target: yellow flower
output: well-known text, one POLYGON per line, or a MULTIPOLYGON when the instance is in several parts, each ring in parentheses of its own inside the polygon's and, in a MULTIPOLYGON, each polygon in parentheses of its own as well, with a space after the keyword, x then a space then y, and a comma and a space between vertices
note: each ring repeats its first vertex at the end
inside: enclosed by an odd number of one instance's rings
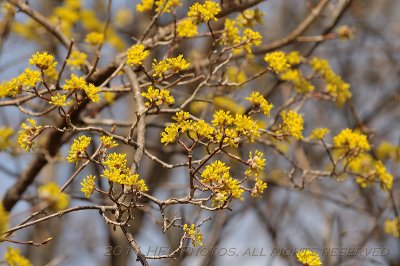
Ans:
POLYGON ((368 137, 363 134, 358 132, 354 132, 350 129, 346 128, 333 138, 333 142, 335 147, 342 149, 344 149, 344 152, 350 152, 352 153, 348 155, 357 155, 361 152, 369 151, 370 149, 370 145, 367 139, 367 138, 368 137))
POLYGON ((156 59, 155 59, 152 65, 154 72, 153 76, 157 76, 161 77, 168 71, 170 71, 174 73, 177 73, 186 69, 191 65, 183 58, 183 55, 179 55, 178 57, 172 58, 168 58, 164 60, 159 61, 158 63, 156 59))
POLYGON ((20 254, 20 250, 12 247, 8 247, 4 257, 6 263, 10 266, 32 266, 31 262, 26 258, 20 254))
POLYGON ((375 165, 376 173, 380 182, 381 188, 386 191, 391 189, 393 184, 393 176, 389 173, 387 172, 386 168, 382 162, 381 161, 377 161, 375 165))
MULTIPOLYGON (((9 213, 6 211, 2 202, 0 202, 0 233, 5 231, 8 230, 9 222, 9 213)), ((4 235, 0 235, 0 243, 1 241, 4 235)))
POLYGON ((26 88, 35 87, 36 83, 40 82, 41 80, 41 75, 40 71, 34 70, 27 68, 18 78, 20 83, 22 86, 26 86, 26 88))
POLYGON ((3 91, 1 95, 14 97, 22 92, 22 85, 18 76, 9 81, 4 83, 3 87, 2 85, 2 89, 3 91))
POLYGON ((314 86, 306 79, 303 76, 300 70, 296 69, 290 69, 282 74, 281 75, 281 79, 283 80, 292 82, 296 91, 299 93, 305 93, 310 92, 314 90, 314 86))
POLYGON ((224 32, 222 35, 222 44, 231 44, 229 45, 237 44, 238 39, 239 41, 239 43, 241 38, 239 34, 239 28, 236 27, 236 25, 235 21, 231 20, 232 19, 227 18, 224 23, 224 32))
POLYGON ((40 53, 41 52, 36 52, 31 58, 29 61, 29 64, 34 65, 43 70, 45 70, 47 69, 54 64, 54 56, 46 52, 40 53))
POLYGON ((137 190, 142 191, 147 191, 148 189, 144 181, 140 179, 138 174, 132 174, 129 167, 127 165, 126 154, 121 154, 113 153, 108 155, 104 163, 108 167, 104 171, 102 176, 107 178, 109 181, 118 183, 122 185, 130 186, 134 186, 137 190))
POLYGON ((112 136, 101 136, 100 139, 101 142, 104 147, 108 149, 111 148, 113 148, 119 145, 114 141, 112 136))
POLYGON ((0 127, 0 151, 3 151, 7 149, 10 145, 11 140, 10 139, 14 131, 12 128, 8 127, 0 127))
POLYGON ((136 8, 138 12, 144 12, 151 11, 153 7, 154 1, 155 0, 142 0, 142 2, 141 3, 136 5, 136 8))
POLYGON ((92 102, 96 103, 100 101, 100 97, 98 93, 100 90, 100 89, 91 83, 88 83, 84 88, 84 90, 87 96, 92 102))
POLYGON ((95 186, 95 180, 96 176, 88 175, 81 183, 81 192, 84 193, 85 197, 88 198, 93 194, 95 186))
POLYGON ((265 167, 266 159, 263 158, 264 154, 256 150, 255 153, 255 154, 254 158, 252 152, 250 152, 248 161, 247 162, 249 166, 249 167, 245 172, 246 176, 258 176, 263 172, 265 167))
POLYGON ((229 111, 227 112, 226 112, 223 110, 217 110, 213 115, 213 120, 211 121, 214 126, 217 126, 222 128, 225 126, 232 125, 234 121, 234 118, 231 116, 229 111))
POLYGON ((91 137, 88 137, 84 135, 83 135, 78 138, 79 139, 74 139, 74 141, 70 148, 69 153, 67 157, 67 161, 71 163, 75 162, 77 163, 82 160, 81 159, 86 157, 85 151, 89 145, 91 141, 91 137))
POLYGON ((264 96, 260 94, 261 93, 257 91, 253 91, 250 96, 246 97, 245 99, 249 101, 253 104, 253 109, 256 111, 260 108, 263 113, 267 116, 269 117, 270 115, 270 110, 272 109, 273 105, 268 103, 268 102, 264 97, 264 96))
POLYGON ((70 103, 66 102, 67 96, 68 95, 62 95, 59 93, 58 92, 55 96, 51 96, 51 100, 49 101, 49 105, 50 104, 61 107, 62 106, 66 106, 70 103))
POLYGON ((286 111, 281 113, 280 115, 282 119, 282 123, 280 125, 280 129, 278 132, 282 134, 288 134, 296 138, 297 139, 302 139, 303 137, 302 133, 303 129, 303 126, 304 122, 302 116, 300 115, 296 112, 292 110, 288 111, 286 111))
POLYGON ((150 85, 147 92, 142 92, 142 96, 148 99, 149 101, 145 103, 145 106, 150 108, 154 106, 160 106, 164 104, 168 106, 172 106, 175 102, 175 100, 170 94, 169 90, 164 89, 158 90, 160 89, 155 89, 151 86, 150 85))
POLYGON ((196 3, 195 3, 189 8, 188 17, 190 17, 194 19, 198 22, 208 22, 211 20, 213 20, 217 21, 216 15, 221 12, 221 8, 219 4, 212 1, 207 0, 204 4, 196 3))
POLYGON ((296 65, 300 64, 303 59, 301 55, 298 51, 292 51, 286 55, 286 58, 289 64, 292 65, 296 65))
POLYGON ((247 28, 243 31, 244 37, 243 35, 242 42, 244 43, 244 47, 248 53, 251 53, 251 50, 252 46, 259 46, 262 42, 262 35, 258 32, 252 30, 248 28, 247 28))
POLYGON ((304 265, 311 266, 321 266, 322 264, 321 260, 318 254, 317 253, 310 250, 305 249, 297 252, 296 253, 297 260, 304 265))
POLYGON ((203 120, 199 120, 193 123, 193 129, 197 136, 198 137, 200 138, 204 137, 211 140, 212 138, 213 140, 213 135, 215 131, 215 129, 210 125, 203 120))
POLYGON ((163 132, 161 132, 161 143, 163 143, 166 145, 170 143, 173 143, 177 138, 179 134, 179 127, 174 123, 171 124, 171 125, 165 128, 163 132))
POLYGON ((160 9, 162 13, 167 13, 171 12, 171 9, 182 5, 181 0, 158 0, 155 2, 156 6, 156 12, 160 12, 160 9), (162 7, 162 11, 161 9, 162 7))
POLYGON ((249 141, 253 142, 255 137, 259 137, 260 135, 259 131, 259 127, 256 121, 252 120, 251 117, 244 115, 236 114, 234 122, 235 128, 236 126, 235 130, 238 134, 240 136, 242 135, 248 137, 249 141))
POLYGON ((68 60, 67 61, 67 65, 71 67, 71 69, 78 69, 80 70, 82 65, 86 64, 87 55, 84 53, 75 50, 73 51, 72 51, 68 60))
POLYGON ((184 224, 183 229, 185 233, 186 236, 192 240, 192 244, 194 247, 198 246, 202 246, 203 234, 201 233, 199 228, 195 228, 195 226, 196 225, 192 224, 189 226, 186 224, 184 224))
POLYGON ((94 46, 102 44, 104 41, 104 34, 99 32, 91 32, 86 36, 85 41, 85 42, 89 44, 94 46))
POLYGON ((385 220, 384 229, 385 233, 394 236, 395 238, 399 238, 400 236, 400 217, 397 217, 391 220, 389 219, 385 220))
POLYGON ((64 90, 84 90, 87 85, 84 77, 79 77, 74 74, 71 74, 70 79, 67 79, 64 86, 63 87, 64 90))
POLYGON ((343 105, 346 101, 348 99, 352 97, 352 93, 350 91, 350 85, 342 80, 342 78, 335 73, 331 68, 330 64, 327 60, 315 57, 309 62, 314 71, 320 74, 325 81, 326 85, 326 89, 327 93, 331 95, 339 106, 343 105))
POLYGON ((258 178, 256 178, 254 187, 253 188, 251 191, 251 196, 255 198, 261 197, 261 196, 264 192, 264 190, 269 186, 265 182, 258 178))
POLYGON ((54 182, 50 182, 50 183, 43 185, 38 188, 38 192, 39 198, 45 201, 50 205, 49 207, 56 211, 59 211, 64 209, 68 207, 69 203, 69 198, 68 194, 61 192, 60 191, 61 188, 54 182))
POLYGON ((31 119, 28 118, 26 122, 29 124, 22 123, 22 128, 18 133, 18 138, 17 140, 21 148, 23 148, 25 151, 29 152, 33 145, 33 140, 39 133, 42 126, 37 126, 35 120, 31 119))
POLYGON ((142 65, 143 65, 143 61, 148 57, 149 53, 149 51, 147 50, 145 50, 145 46, 142 44, 136 44, 138 45, 134 45, 127 50, 127 55, 126 63, 131 66, 142 65))
POLYGON ((268 53, 264 58, 264 60, 268 63, 270 68, 276 73, 280 73, 289 70, 290 66, 286 57, 285 53, 281 51, 274 51, 276 52, 268 53))
POLYGON ((179 37, 192 37, 197 35, 198 33, 197 27, 195 23, 194 25, 193 19, 188 18, 183 20, 182 20, 177 24, 177 28, 176 30, 179 37))
POLYGON ((315 129, 311 132, 311 133, 309 138, 312 139, 320 140, 324 138, 326 134, 327 134, 331 131, 327 128, 317 128, 315 129))
POLYGON ((201 175, 202 179, 201 182, 208 184, 212 189, 216 196, 213 199, 213 205, 222 206, 227 200, 232 198, 237 199, 243 199, 242 195, 244 191, 237 180, 231 177, 229 172, 230 168, 224 163, 218 160, 211 164, 206 166, 204 170, 201 175))

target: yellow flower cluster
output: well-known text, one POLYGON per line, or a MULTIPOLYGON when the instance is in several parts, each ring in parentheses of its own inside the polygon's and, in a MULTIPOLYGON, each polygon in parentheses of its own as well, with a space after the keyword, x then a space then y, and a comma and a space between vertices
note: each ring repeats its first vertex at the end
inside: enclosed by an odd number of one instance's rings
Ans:
POLYGON ((32 87, 35 87, 36 83, 37 83, 41 81, 41 75, 40 71, 36 70, 32 70, 29 68, 27 68, 20 75, 8 81, 1 84, 1 97, 8 96, 14 97, 22 92, 24 86, 26 90, 32 87))
POLYGON ((317 253, 307 249, 306 249, 296 252, 296 254, 297 260, 304 265, 311 266, 321 266, 322 264, 321 260, 318 254, 317 253))
POLYGON ((391 220, 389 219, 385 220, 384 229, 385 233, 394 236, 395 238, 399 238, 400 236, 400 217, 397 217, 391 220))
POLYGON ((145 12, 150 11, 153 9, 154 3, 156 6, 156 12, 167 13, 171 12, 173 8, 175 8, 182 5, 181 0, 155 0, 157 1, 151 0, 142 0, 141 3, 137 4, 135 9, 139 12, 145 12))
POLYGON ((147 92, 142 92, 142 96, 148 99, 149 100, 145 104, 146 107, 151 108, 155 106, 160 106, 164 104, 168 106, 172 106, 175 102, 175 99, 170 95, 170 91, 166 89, 155 89, 151 86, 150 85, 147 92))
POLYGON ((70 79, 67 79, 64 86, 63 87, 64 90, 83 90, 86 86, 87 85, 86 81, 84 77, 79 77, 74 74, 71 74, 70 79))
POLYGON ((57 95, 51 96, 49 103, 55 106, 62 107, 62 106, 66 106, 70 103, 65 101, 68 99, 67 98, 67 95, 63 95, 59 93, 55 94, 57 95))
POLYGON ((138 44, 131 46, 127 51, 126 59, 126 63, 131 66, 143 65, 143 61, 148 57, 149 53, 149 51, 144 48, 146 47, 142 44, 138 44))
POLYGON ((169 58, 159 61, 158 62, 155 58, 152 65, 154 72, 153 76, 157 76, 160 77, 164 76, 167 72, 178 73, 181 71, 186 70, 190 65, 183 57, 183 55, 179 55, 178 57, 173 58, 169 58))
POLYGON ((89 145, 90 145, 91 141, 91 137, 88 137, 84 135, 83 135, 78 138, 79 139, 74 139, 74 141, 70 148, 69 153, 67 157, 67 161, 71 163, 75 162, 76 163, 80 162, 82 159, 87 157, 86 150, 89 145))
POLYGON ((222 44, 228 44, 232 45, 240 43, 241 38, 240 35, 240 31, 238 27, 236 27, 236 23, 235 21, 228 18, 227 18, 224 23, 224 32, 222 36, 222 44))
POLYGON ((202 246, 203 235, 198 227, 196 229, 194 224, 192 224, 189 226, 186 224, 184 224, 183 229, 186 236, 187 237, 192 240, 192 244, 194 247, 198 246, 202 246))
POLYGON ((85 197, 88 198, 93 194, 95 186, 95 180, 96 176, 90 175, 89 174, 81 183, 81 192, 84 193, 85 197))
POLYGON ((49 207, 55 211, 59 211, 64 209, 68 207, 69 203, 69 195, 60 191, 61 188, 54 182, 50 182, 50 183, 43 185, 38 188, 38 192, 39 198, 45 201, 49 204, 49 207))
POLYGON ((156 6, 156 12, 167 13, 171 12, 173 9, 177 7, 182 5, 181 0, 158 0, 155 2, 156 6))
POLYGON ((282 123, 279 126, 279 130, 277 131, 281 134, 287 134, 296 138, 297 139, 303 139, 303 134, 302 136, 304 122, 302 116, 296 112, 292 110, 288 111, 286 111, 281 113, 280 115, 282 119, 282 123))
POLYGON ((11 144, 11 140, 10 139, 14 131, 12 128, 8 127, 0 127, 0 151, 6 150, 10 145, 11 144))
POLYGON ((71 74, 70 79, 65 80, 65 84, 63 87, 64 90, 83 90, 91 101, 96 103, 100 101, 100 97, 98 93, 99 93, 100 89, 91 83, 87 83, 84 77, 79 77, 74 74, 71 74))
POLYGON ((8 266, 32 266, 31 262, 26 258, 20 254, 20 250, 12 247, 8 247, 6 252, 4 256, 4 259, 8 266))
POLYGON ((289 69, 289 70, 281 74, 281 79, 283 80, 292 82, 296 91, 299 93, 305 93, 310 92, 314 90, 314 86, 306 79, 303 76, 301 71, 297 69, 289 69))
POLYGON ((252 103, 253 107, 253 110, 256 111, 261 110, 265 115, 269 117, 270 116, 270 112, 273 107, 273 105, 269 103, 268 102, 260 92, 256 91, 252 91, 251 95, 245 98, 247 100, 252 103))
POLYGON ((112 136, 101 136, 100 139, 101 142, 104 147, 108 149, 111 148, 113 148, 119 145, 114 141, 112 136))
POLYGON ((31 58, 29 61, 29 62, 31 65, 35 65, 39 68, 43 70, 45 70, 52 66, 54 63, 54 56, 46 52, 40 53, 41 52, 36 52, 31 58))
POLYGON ((241 42, 243 43, 243 47, 247 52, 251 54, 252 53, 251 49, 253 46, 257 46, 261 45, 262 41, 262 35, 258 32, 248 28, 246 28, 243 32, 243 36, 241 42))
POLYGON ((22 129, 18 132, 18 138, 17 140, 20 147, 29 152, 32 147, 34 143, 33 142, 34 138, 36 138, 39 133, 42 126, 37 126, 35 120, 31 119, 28 118, 26 122, 28 122, 21 125, 22 129))
POLYGON ((324 138, 326 134, 327 134, 331 131, 327 128, 317 128, 315 129, 311 132, 311 133, 309 138, 311 139, 320 140, 324 138))
POLYGON ((211 164, 206 166, 204 170, 201 175, 201 182, 206 183, 207 185, 212 187, 212 190, 215 196, 214 196, 212 201, 213 205, 222 206, 232 199, 239 199, 243 200, 243 195, 244 189, 240 185, 239 181, 231 177, 229 172, 230 168, 223 162, 217 160, 211 164))
POLYGON ((264 58, 264 59, 268 64, 271 69, 276 73, 281 73, 289 70, 291 65, 289 63, 285 53, 281 51, 274 51, 276 52, 268 53, 264 58))
POLYGON ((314 71, 321 75, 324 80, 326 84, 326 89, 327 93, 333 97, 338 105, 343 105, 347 99, 351 98, 352 94, 350 91, 350 85, 342 80, 342 78, 335 73, 332 69, 328 61, 324 59, 318 58, 313 58, 310 63, 314 71))
POLYGON ((154 0, 142 0, 141 3, 137 4, 136 7, 137 11, 141 12, 145 12, 153 10, 152 9, 154 4, 154 0))
POLYGON ((140 179, 138 174, 132 174, 129 167, 127 165, 126 154, 113 153, 108 155, 104 163, 108 168, 104 171, 102 176, 107 178, 109 181, 118 183, 122 185, 130 186, 134 186, 137 190, 142 191, 147 191, 148 189, 144 181, 140 179))
POLYGON ((179 22, 177 25, 176 31, 178 36, 181 37, 192 37, 197 35, 198 33, 197 25, 194 23, 193 19, 189 18, 188 18, 180 21, 179 22))
POLYGON ((386 168, 382 162, 373 158, 370 154, 366 153, 361 153, 356 156, 352 155, 348 158, 346 158, 346 163, 349 169, 354 173, 358 175, 356 181, 362 188, 366 188, 367 186, 371 186, 376 183, 379 183, 382 189, 386 191, 391 189, 393 184, 393 176, 387 172, 386 168))
POLYGON ((239 16, 236 20, 226 19, 224 26, 224 31, 222 35, 221 42, 224 46, 228 44, 234 46, 233 53, 236 54, 240 54, 244 49, 251 55, 252 52, 251 49, 254 46, 259 46, 262 41, 262 36, 259 32, 255 31, 250 28, 245 28, 243 31, 243 36, 240 36, 239 22, 237 22, 239 16))
MULTIPOLYGON (((9 223, 9 213, 6 211, 2 202, 0 202, 0 233, 6 231, 8 229, 9 223)), ((0 243, 1 241, 4 236, 0 234, 0 243)))
POLYGON ((393 176, 389 173, 387 172, 386 168, 382 162, 381 161, 377 161, 375 165, 376 174, 380 182, 381 188, 386 191, 391 189, 393 184, 393 176))
POLYGON ((346 128, 333 138, 333 140, 334 146, 338 148, 343 150, 343 153, 348 153, 349 156, 356 156, 363 152, 369 151, 370 149, 370 145, 367 139, 367 138, 368 137, 361 133, 353 131, 350 129, 346 128))
POLYGON ((266 159, 263 158, 264 154, 263 153, 256 150, 255 153, 254 157, 251 151, 248 158, 247 163, 249 166, 249 168, 245 171, 245 175, 248 176, 253 176, 257 177, 263 172, 265 167, 266 159))
POLYGON ((67 60, 67 65, 71 67, 72 70, 77 69, 81 70, 81 66, 86 64, 87 55, 85 53, 75 50, 71 52, 70 56, 67 60))
POLYGON ((208 22, 211 20, 217 21, 216 15, 221 12, 221 8, 219 4, 215 2, 208 0, 207 0, 202 4, 195 2, 189 9, 188 13, 188 17, 193 18, 197 23, 204 22, 208 22))
POLYGON ((97 32, 90 32, 85 38, 85 42, 89 44, 94 46, 102 44, 104 41, 104 37, 105 37, 103 33, 97 32))
POLYGON ((267 183, 266 183, 262 180, 258 178, 256 178, 254 187, 251 190, 251 196, 255 198, 261 197, 264 192, 264 190, 268 187, 267 183))
POLYGON ((247 137, 250 142, 253 142, 255 137, 260 136, 259 127, 256 122, 246 115, 236 114, 235 117, 231 116, 229 111, 217 110, 214 114, 211 122, 212 126, 207 123, 203 120, 193 121, 189 119, 189 113, 181 111, 176 114, 173 118, 176 122, 169 125, 161 134, 161 143, 165 143, 166 145, 175 141, 180 136, 178 135, 191 131, 190 138, 198 139, 204 137, 215 143, 228 143, 232 146, 237 146, 240 141, 240 137, 244 136, 247 137))

